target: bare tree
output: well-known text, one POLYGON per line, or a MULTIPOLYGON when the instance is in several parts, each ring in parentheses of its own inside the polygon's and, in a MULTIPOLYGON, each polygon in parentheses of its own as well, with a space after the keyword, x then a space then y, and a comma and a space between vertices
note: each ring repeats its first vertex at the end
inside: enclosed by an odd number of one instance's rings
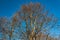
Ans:
MULTIPOLYGON (((56 17, 55 19, 53 15, 49 15, 48 11, 45 10, 43 6, 40 6, 42 5, 38 3, 34 4, 31 3, 27 5, 23 5, 20 11, 19 11, 14 15, 12 25, 13 23, 12 28, 14 24, 15 26, 17 23, 17 26, 19 22, 21 24, 21 21, 24 21, 26 24, 25 30, 26 29, 23 33, 22 29, 20 33, 22 33, 23 36, 19 36, 21 37, 25 40, 37 40, 37 36, 39 33, 41 37, 41 33, 43 33, 47 34, 47 38, 48 38, 49 32, 54 26, 57 22, 56 17)), ((21 27, 21 25, 19 26, 21 27)), ((12 29, 14 29, 13 27, 12 29)), ((40 36, 39 39, 40 40, 40 36)), ((46 40, 47 40, 47 39, 46 38, 46 40)))
POLYGON ((55 19, 53 15, 49 15, 49 14, 48 10, 44 10, 46 9, 42 6, 40 5, 42 4, 36 3, 37 4, 29 3, 31 4, 24 5, 22 6, 20 11, 16 12, 16 14, 14 14, 11 20, 12 21, 7 21, 9 20, 5 21, 5 19, 1 20, 3 19, 0 19, 0 27, 5 29, 3 29, 4 35, 7 35, 5 34, 6 32, 9 36, 9 39, 11 40, 15 40, 11 38, 13 38, 13 37, 17 38, 18 35, 19 37, 19 39, 24 40, 43 40, 40 38, 44 35, 42 34, 46 34, 46 36, 45 40, 49 40, 48 39, 50 33, 49 32, 54 26, 54 24, 55 26, 57 22, 56 17, 55 19), (18 28, 18 32, 16 32, 15 36, 14 33, 16 28, 18 28), (4 28, 6 28, 5 24, 7 25, 7 30, 4 28), (5 27, 3 27, 4 25, 5 27), (23 22, 23 23, 22 24, 22 22, 23 22), (9 30, 9 28, 10 28, 10 29, 9 30), (6 30, 6 31, 5 32, 5 30, 6 30))

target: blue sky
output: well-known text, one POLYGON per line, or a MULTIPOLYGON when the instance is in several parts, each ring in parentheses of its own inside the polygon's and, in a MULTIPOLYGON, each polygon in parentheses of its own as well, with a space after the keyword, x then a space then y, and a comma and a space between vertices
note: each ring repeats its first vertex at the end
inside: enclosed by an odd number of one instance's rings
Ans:
MULTIPOLYGON (((55 17, 59 18, 60 20, 60 0, 0 0, 0 17, 4 17, 7 16, 8 18, 12 16, 13 14, 19 10, 22 4, 27 4, 31 2, 35 3, 38 2, 45 6, 48 10, 49 8, 49 11, 55 15, 55 17)), ((56 32, 58 34, 60 32, 56 30, 56 27, 54 33, 56 32)))
MULTIPOLYGON (((31 0, 0 0, 0 16, 5 16, 9 17, 13 15, 17 10, 19 10, 21 5, 23 4, 27 4, 31 2, 31 0)), ((55 16, 59 18, 60 18, 60 0, 32 0, 32 2, 36 3, 37 2, 41 3, 43 5, 48 9, 49 9, 49 10, 52 14, 53 12, 55 16)))

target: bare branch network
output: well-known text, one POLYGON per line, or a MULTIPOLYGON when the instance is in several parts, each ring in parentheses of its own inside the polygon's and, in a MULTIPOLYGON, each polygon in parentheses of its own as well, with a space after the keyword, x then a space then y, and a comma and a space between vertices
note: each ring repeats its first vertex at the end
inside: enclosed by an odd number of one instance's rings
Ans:
POLYGON ((31 3, 27 5, 24 5, 22 6, 20 11, 19 11, 15 14, 13 16, 11 20, 7 20, 6 18, 0 18, 0 29, 1 27, 0 31, 4 36, 3 35, 2 40, 15 40, 19 39, 24 40, 58 40, 54 38, 52 38, 48 35, 50 35, 50 30, 55 27, 55 26, 57 22, 56 17, 55 19, 53 15, 49 15, 48 9, 47 12, 43 6, 40 5, 42 4, 37 3, 35 4, 31 3), (7 37, 7 35, 8 35, 8 36, 7 37), (8 39, 8 37, 9 37, 9 38, 8 39))

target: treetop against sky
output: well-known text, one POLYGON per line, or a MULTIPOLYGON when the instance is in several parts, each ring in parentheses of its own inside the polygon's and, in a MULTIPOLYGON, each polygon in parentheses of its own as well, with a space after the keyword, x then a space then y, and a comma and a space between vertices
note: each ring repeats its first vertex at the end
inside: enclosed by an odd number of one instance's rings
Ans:
MULTIPOLYGON (((4 17, 7 16, 8 19, 13 17, 13 16, 14 20, 12 20, 13 21, 13 23, 16 23, 14 21, 16 21, 13 15, 17 13, 18 15, 19 11, 21 11, 22 8, 21 7, 22 7, 22 5, 26 4, 25 5, 28 5, 31 2, 35 4, 35 3, 41 3, 42 6, 44 6, 46 10, 49 10, 49 12, 47 11, 49 14, 52 14, 53 13, 55 17, 57 17, 58 19, 60 19, 60 14, 59 13, 60 13, 59 9, 60 10, 60 1, 59 0, 3 0, 4 1, 0 0, 0 9, 1 11, 0 11, 0 17, 4 17)), ((54 36, 59 36, 60 35, 60 31, 57 28, 59 27, 56 27, 56 25, 54 25, 55 27, 51 29, 50 33, 54 36)), ((31 10, 29 9, 29 7, 26 6, 23 6, 23 9, 28 9, 23 11, 24 12, 25 11, 31 12, 31 10), (26 7, 26 8, 24 8, 24 7, 26 7)), ((25 21, 23 20, 23 23, 21 24, 22 26, 27 26, 25 25, 25 21)), ((60 24, 59 22, 58 24, 60 24)), ((10 19, 11 20, 11 19, 10 19)), ((35 20, 34 20, 35 21, 35 20)), ((44 21, 44 20, 43 20, 44 21)), ((48 21, 48 20, 47 21, 48 21)), ((34 24, 33 24, 34 25, 34 24)), ((25 30, 24 31, 25 31, 25 30)))

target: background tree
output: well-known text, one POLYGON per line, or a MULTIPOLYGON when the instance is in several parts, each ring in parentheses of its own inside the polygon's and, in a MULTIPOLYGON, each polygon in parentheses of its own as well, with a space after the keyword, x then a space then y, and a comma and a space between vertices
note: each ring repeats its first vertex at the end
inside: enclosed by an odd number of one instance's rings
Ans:
POLYGON ((8 40, 9 38, 8 37, 10 33, 10 23, 7 19, 6 17, 0 17, 0 31, 1 35, 0 36, 3 38, 0 38, 0 40, 8 40), (8 36, 7 37, 7 35, 8 35, 8 36))

